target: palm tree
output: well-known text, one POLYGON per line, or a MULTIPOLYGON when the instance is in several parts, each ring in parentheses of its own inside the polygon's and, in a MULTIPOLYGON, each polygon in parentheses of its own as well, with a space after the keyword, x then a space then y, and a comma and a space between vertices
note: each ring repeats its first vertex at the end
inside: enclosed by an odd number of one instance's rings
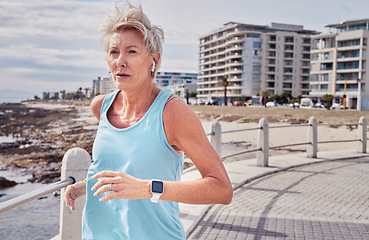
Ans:
POLYGON ((332 101, 334 98, 334 96, 330 94, 326 94, 322 96, 322 99, 325 103, 326 101, 327 109, 329 110, 331 106, 332 102, 332 101))
POLYGON ((262 96, 264 100, 264 105, 266 105, 267 101, 268 98, 270 94, 269 95, 269 91, 263 91, 262 94, 262 96))
POLYGON ((227 106, 227 87, 231 85, 232 84, 228 81, 228 77, 226 76, 224 76, 218 84, 219 84, 219 85, 224 87, 224 105, 227 106))

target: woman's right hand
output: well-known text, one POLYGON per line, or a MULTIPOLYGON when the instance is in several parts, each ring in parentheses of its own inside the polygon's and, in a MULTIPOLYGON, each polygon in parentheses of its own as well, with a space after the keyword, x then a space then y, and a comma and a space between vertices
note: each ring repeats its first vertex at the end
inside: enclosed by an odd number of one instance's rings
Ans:
POLYGON ((71 210, 74 210, 74 203, 77 198, 86 194, 86 179, 85 181, 81 181, 67 187, 65 192, 64 195, 64 200, 67 206, 69 206, 71 210))

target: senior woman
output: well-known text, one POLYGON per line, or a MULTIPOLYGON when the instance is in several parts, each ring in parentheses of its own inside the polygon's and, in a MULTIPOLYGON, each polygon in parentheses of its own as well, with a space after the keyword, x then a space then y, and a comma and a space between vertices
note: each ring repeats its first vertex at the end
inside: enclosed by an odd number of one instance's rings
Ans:
POLYGON ((163 33, 161 28, 151 24, 141 8, 126 3, 120 7, 114 5, 114 12, 103 22, 103 39, 105 46, 107 63, 111 71, 117 90, 107 95, 97 96, 91 104, 91 110, 100 122, 93 147, 93 161, 85 181, 79 182, 67 188, 64 201, 73 209, 75 199, 87 193, 86 203, 83 215, 83 239, 185 239, 185 232, 179 216, 178 202, 193 204, 230 204, 233 192, 231 184, 225 169, 219 157, 210 144, 199 120, 193 111, 180 99, 167 90, 162 90, 155 86, 153 82, 161 60, 163 33), (183 168, 184 152, 191 159, 202 175, 201 179, 190 181, 180 181, 183 168))

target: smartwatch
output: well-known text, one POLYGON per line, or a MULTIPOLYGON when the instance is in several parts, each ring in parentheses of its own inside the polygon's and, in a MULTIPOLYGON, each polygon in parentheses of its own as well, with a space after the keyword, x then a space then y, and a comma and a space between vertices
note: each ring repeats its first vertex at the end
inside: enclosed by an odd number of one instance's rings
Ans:
POLYGON ((151 181, 151 189, 152 197, 150 198, 151 202, 159 203, 158 202, 158 201, 161 195, 163 194, 164 190, 164 184, 161 180, 153 179, 151 181))

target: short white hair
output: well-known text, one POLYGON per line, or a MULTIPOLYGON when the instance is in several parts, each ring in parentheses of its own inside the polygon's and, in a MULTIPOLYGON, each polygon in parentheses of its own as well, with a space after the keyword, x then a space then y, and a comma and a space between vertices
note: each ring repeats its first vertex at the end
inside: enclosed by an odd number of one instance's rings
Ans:
MULTIPOLYGON (((132 29, 136 30, 142 34, 143 38, 144 45, 147 52, 152 55, 158 53, 162 54, 162 45, 164 41, 164 31, 160 26, 152 25, 149 19, 143 11, 141 5, 134 6, 127 1, 120 6, 118 6, 113 2, 113 10, 111 14, 104 19, 100 26, 100 30, 102 33, 102 41, 105 51, 108 52, 110 38, 112 34, 118 31, 123 30, 127 30, 132 29)), ((155 76, 158 69, 160 65, 161 59, 156 64, 155 73, 152 75, 155 76)))

